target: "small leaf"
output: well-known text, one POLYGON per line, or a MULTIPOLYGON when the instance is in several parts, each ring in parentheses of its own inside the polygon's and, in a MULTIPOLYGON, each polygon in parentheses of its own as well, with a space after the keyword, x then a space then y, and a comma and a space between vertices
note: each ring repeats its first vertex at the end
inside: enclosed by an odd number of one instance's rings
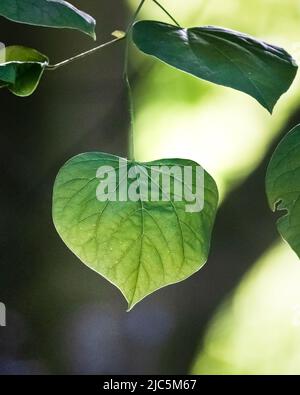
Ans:
POLYGON ((291 131, 287 134, 279 144, 274 153, 269 164, 266 177, 266 191, 270 207, 273 211, 282 210, 287 213, 279 218, 277 222, 278 231, 300 258, 300 124, 291 131))
MULTIPOLYGON (((96 196, 100 182, 96 175, 102 166, 107 166, 107 174, 110 186, 110 195, 122 193, 126 195, 134 185, 127 181, 126 172, 142 172, 146 178, 162 191, 162 180, 156 181, 157 166, 177 166, 181 169, 189 165, 194 174, 198 165, 194 162, 180 159, 168 159, 145 163, 126 161, 115 156, 101 153, 85 153, 73 158, 62 167, 55 182, 53 200, 53 219, 58 232, 65 243, 81 261, 115 285, 122 293, 126 299, 130 309, 147 295, 163 287, 183 280, 199 270, 207 260, 210 244, 210 240, 217 207, 218 195, 216 184, 208 173, 202 172, 204 185, 201 189, 204 195, 204 206, 201 212, 186 212, 186 201, 177 201, 176 194, 171 191, 170 198, 163 201, 144 200, 143 188, 146 182, 137 177, 139 195, 135 201, 125 198, 112 199, 101 201, 96 196)), ((172 186, 177 180, 183 189, 183 183, 174 176, 171 180, 172 186)), ((150 191, 150 186, 146 185, 146 192, 150 191)))
POLYGON ((44 55, 33 49, 20 46, 12 46, 1 49, 0 60, 1 58, 0 67, 0 87, 8 87, 9 90, 16 95, 23 97, 31 95, 35 90, 46 67, 49 63, 48 58, 44 55))
POLYGON ((33 25, 58 28, 67 28, 79 30, 95 38, 96 38, 95 32, 96 22, 91 16, 79 10, 69 3, 62 0, 1 0, 0 5, 0 15, 5 17, 13 21, 33 25))
POLYGON ((186 29, 164 23, 152 21, 142 21, 135 23, 133 29, 133 39, 138 48, 145 53, 154 56, 172 66, 202 79, 218 84, 233 88, 246 93, 253 97, 271 113, 280 96, 288 90, 295 77, 297 70, 296 62, 285 50, 255 39, 242 33, 217 27, 209 26, 186 29))

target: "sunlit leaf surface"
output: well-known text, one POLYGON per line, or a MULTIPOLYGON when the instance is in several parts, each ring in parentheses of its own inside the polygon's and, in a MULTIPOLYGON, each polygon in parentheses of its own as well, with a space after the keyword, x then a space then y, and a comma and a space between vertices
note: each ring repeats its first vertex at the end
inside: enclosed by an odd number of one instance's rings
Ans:
MULTIPOLYGON (((158 166, 177 166, 181 169, 188 166, 195 172, 198 166, 195 162, 179 159, 167 159, 149 163, 125 162, 125 167, 120 166, 119 157, 101 153, 86 153, 73 158, 60 170, 55 183, 53 201, 53 219, 58 232, 66 244, 84 263, 107 279, 120 289, 127 301, 130 309, 147 295, 164 286, 184 280, 200 269, 207 260, 210 244, 210 240, 217 207, 218 195, 216 184, 209 174, 205 172, 203 177, 204 185, 203 193, 204 205, 201 211, 189 213, 186 209, 187 199, 178 200, 175 188, 171 188, 170 199, 148 200, 142 198, 150 191, 150 181, 154 181, 154 185, 158 185, 161 198, 165 198, 162 181, 163 170, 158 179, 154 175, 158 166), (135 201, 118 197, 115 201, 111 198, 125 189, 126 197, 132 186, 123 174, 125 168, 130 172, 142 172, 149 182, 145 189, 145 183, 138 176, 137 185, 138 194, 135 201), (96 197, 100 181, 96 176, 99 168, 107 166, 108 177, 112 177, 111 189, 109 189, 109 199, 101 201, 96 197)), ((179 182, 175 175, 171 177, 172 185, 179 182)), ((185 187, 180 181, 179 186, 185 187)))

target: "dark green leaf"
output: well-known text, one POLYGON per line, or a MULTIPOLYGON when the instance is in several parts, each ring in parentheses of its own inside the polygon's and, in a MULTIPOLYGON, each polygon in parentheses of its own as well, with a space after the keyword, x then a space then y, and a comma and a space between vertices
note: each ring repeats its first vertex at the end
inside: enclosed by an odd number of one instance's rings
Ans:
POLYGON ((91 16, 79 10, 69 3, 62 0, 0 0, 0 15, 5 17, 13 21, 33 25, 60 28, 69 28, 79 30, 95 38, 95 30, 96 22, 91 16))
POLYGON ((287 211, 278 221, 277 226, 281 235, 290 245, 300 258, 300 124, 290 132, 285 136, 276 149, 272 157, 267 171, 266 180, 266 190, 270 207, 273 211, 280 210, 287 211))
MULTIPOLYGON (((198 165, 192 161, 177 159, 169 159, 146 163, 129 162, 125 161, 125 165, 119 165, 119 157, 101 153, 85 153, 73 158, 63 166, 58 175, 54 186, 53 207, 53 217, 56 228, 66 245, 88 266, 110 281, 122 292, 128 303, 130 309, 146 296, 160 288, 183 280, 199 270, 207 260, 210 244, 210 240, 217 207, 218 195, 216 184, 210 175, 204 171, 202 194, 204 206, 201 212, 186 212, 186 201, 177 201, 176 194, 171 192, 170 199, 163 201, 144 200, 142 196, 142 181, 138 179, 139 194, 136 201, 123 199, 100 201, 96 198, 96 192, 100 182, 96 175, 99 167, 108 166, 107 172, 110 177, 116 174, 116 186, 112 183, 111 195, 125 189, 126 194, 132 184, 127 183, 123 175, 124 169, 142 172, 150 184, 153 169, 155 175, 157 166, 177 166, 181 169, 185 166, 190 166, 194 172, 198 165)), ((145 191, 150 192, 148 184, 145 191)), ((176 179, 180 184, 183 189, 184 185, 176 179)), ((163 185, 160 179, 159 188, 163 185)), ((171 181, 175 182, 175 176, 171 181)))
POLYGON ((0 87, 8 87, 9 90, 16 95, 22 97, 31 95, 36 88, 39 82, 45 68, 49 62, 46 56, 33 49, 20 46, 11 46, 2 49, 0 53, 0 87))
POLYGON ((159 22, 151 21, 140 21, 133 26, 133 39, 138 48, 145 53, 154 56, 176 68, 208 81, 236 89, 252 96, 262 105, 271 112, 281 95, 288 90, 295 77, 297 70, 296 62, 285 50, 268 44, 241 33, 212 26, 185 29, 159 22))

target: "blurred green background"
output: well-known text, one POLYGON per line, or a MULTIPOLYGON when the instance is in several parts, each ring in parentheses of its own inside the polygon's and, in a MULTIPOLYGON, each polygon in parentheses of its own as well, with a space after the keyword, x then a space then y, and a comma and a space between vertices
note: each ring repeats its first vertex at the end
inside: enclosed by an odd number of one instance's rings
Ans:
MULTIPOLYGON (((300 122, 300 79, 296 80, 292 88, 279 102, 272 117, 251 98, 241 93, 200 81, 143 55, 131 48, 131 78, 134 89, 136 113, 136 146, 138 160, 148 160, 169 157, 181 157, 196 160, 215 177, 221 193, 221 202, 213 237, 211 254, 208 263, 201 271, 185 282, 162 289, 146 299, 129 314, 119 291, 82 264, 68 251, 54 230, 51 217, 51 201, 52 187, 56 174, 64 162, 77 153, 97 150, 126 156, 127 146, 128 117, 126 92, 122 79, 124 47, 121 43, 89 58, 45 76, 37 92, 28 99, 16 98, 4 90, 0 90, 1 116, 1 201, 0 300, 7 305, 7 328, 0 328, 0 373, 159 374, 300 374, 300 263, 290 248, 279 239, 275 225, 276 216, 268 209, 264 189, 264 178, 267 164, 277 143, 290 128, 300 122)), ((182 1, 160 0, 184 26, 216 25, 242 31, 283 47, 300 62, 300 3, 296 0, 227 0, 190 0, 182 1)), ((52 30, 19 25, 1 19, 0 40, 7 45, 21 44, 36 48, 50 56, 53 63, 93 46, 92 41, 76 32, 52 30)), ((138 1, 74 0, 75 4, 96 17, 99 43, 108 40, 112 31, 125 28, 138 1)), ((159 8, 148 0, 140 17, 168 21, 159 8)))

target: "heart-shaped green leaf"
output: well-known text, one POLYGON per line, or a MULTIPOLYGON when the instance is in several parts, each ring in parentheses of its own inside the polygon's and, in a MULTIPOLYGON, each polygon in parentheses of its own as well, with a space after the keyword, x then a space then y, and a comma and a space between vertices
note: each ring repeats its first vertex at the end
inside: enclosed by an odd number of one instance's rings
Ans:
POLYGON ((96 22, 91 16, 79 10, 69 3, 63 0, 1 0, 0 5, 0 15, 5 17, 13 21, 33 25, 58 28, 69 28, 79 30, 95 38, 95 30, 96 22))
POLYGON ((145 163, 126 161, 112 155, 100 153, 85 153, 73 158, 62 167, 55 182, 53 201, 53 217, 56 228, 64 242, 84 263, 107 279, 119 289, 127 300, 130 309, 146 296, 162 287, 184 280, 200 269, 207 260, 210 244, 210 240, 217 207, 218 195, 216 184, 210 175, 202 169, 202 182, 199 194, 195 194, 205 202, 198 211, 193 211, 187 203, 192 199, 179 199, 179 191, 187 186, 186 179, 171 171, 169 195, 165 193, 163 178, 168 176, 166 169, 170 169, 174 166, 183 174, 184 169, 191 169, 193 176, 193 191, 197 183, 195 175, 199 167, 195 162, 179 159, 168 159, 145 163), (100 181, 99 168, 106 172, 106 189, 100 181), (152 196, 150 200, 145 199, 145 195, 152 193, 156 186, 160 198, 152 196), (133 190, 135 199, 127 199, 133 190), (127 173, 133 179, 128 183, 127 173))
POLYGON ((288 242, 291 247, 297 254, 300 258, 300 125, 298 125, 284 137, 276 149, 269 164, 266 177, 266 191, 270 207, 273 211, 280 210, 286 211, 286 214, 279 218, 277 224, 278 230, 283 238, 288 242))
POLYGON ((22 97, 31 95, 35 90, 46 67, 49 63, 48 58, 44 55, 33 49, 20 46, 12 46, 1 49, 0 54, 0 87, 8 87, 9 90, 16 95, 22 97))
POLYGON ((164 23, 152 21, 140 21, 133 26, 133 39, 138 48, 145 53, 154 56, 172 66, 202 79, 239 90, 252 96, 263 106, 271 112, 281 95, 288 90, 295 77, 297 70, 296 62, 285 50, 255 39, 239 32, 211 26, 186 29, 164 23))

